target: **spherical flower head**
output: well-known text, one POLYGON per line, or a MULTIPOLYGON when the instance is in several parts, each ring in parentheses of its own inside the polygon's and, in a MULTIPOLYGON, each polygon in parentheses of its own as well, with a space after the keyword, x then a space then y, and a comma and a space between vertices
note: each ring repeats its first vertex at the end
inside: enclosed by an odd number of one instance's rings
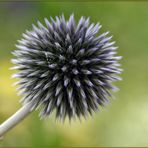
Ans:
POLYGON ((56 117, 64 120, 66 116, 70 118, 76 117, 80 118, 81 116, 85 117, 90 114, 91 116, 94 111, 97 111, 99 107, 105 105, 109 101, 109 97, 111 94, 111 90, 116 90, 117 88, 111 84, 112 82, 121 79, 118 75, 121 71, 118 61, 122 58, 116 55, 116 51, 117 47, 114 46, 115 42, 110 41, 112 37, 107 37, 108 31, 98 36, 101 26, 99 23, 95 24, 89 24, 89 18, 81 17, 77 24, 72 14, 67 22, 63 15, 53 19, 52 17, 49 22, 45 17, 45 22, 46 26, 42 25, 38 20, 37 26, 33 25, 32 31, 27 31, 23 35, 23 39, 18 41, 17 49, 12 53, 17 57, 11 61, 18 65, 13 68, 19 70, 19 72, 13 76, 21 79, 16 83, 20 85, 19 90, 24 96, 22 100, 23 105, 33 100, 34 104, 33 109, 37 108, 41 105, 40 117, 44 117, 50 114, 53 110, 56 110, 56 117))

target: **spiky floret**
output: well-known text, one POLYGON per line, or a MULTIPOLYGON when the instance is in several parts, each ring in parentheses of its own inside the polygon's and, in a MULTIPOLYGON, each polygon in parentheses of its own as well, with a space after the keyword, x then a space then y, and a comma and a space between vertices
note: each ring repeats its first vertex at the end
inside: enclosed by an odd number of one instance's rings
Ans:
POLYGON ((67 22, 63 15, 54 20, 52 17, 50 22, 45 18, 46 27, 39 22, 37 22, 38 26, 33 25, 33 29, 23 34, 23 39, 18 41, 17 49, 12 53, 17 57, 11 61, 18 65, 13 68, 19 70, 19 72, 13 76, 21 79, 16 83, 20 85, 19 89, 24 95, 22 100, 23 104, 27 103, 34 100, 34 104, 33 108, 37 108, 41 104, 42 108, 40 115, 43 117, 50 114, 55 108, 57 118, 64 119, 67 115, 69 118, 76 117, 86 116, 99 108, 99 106, 103 106, 108 100, 108 97, 111 95, 110 90, 114 90, 117 88, 111 84, 112 82, 121 79, 117 76, 121 71, 118 61, 122 58, 116 55, 116 48, 111 40, 112 37, 107 37, 108 31, 98 36, 97 35, 101 27, 100 23, 94 24, 95 23, 89 24, 89 18, 81 17, 77 25, 72 14, 67 22))

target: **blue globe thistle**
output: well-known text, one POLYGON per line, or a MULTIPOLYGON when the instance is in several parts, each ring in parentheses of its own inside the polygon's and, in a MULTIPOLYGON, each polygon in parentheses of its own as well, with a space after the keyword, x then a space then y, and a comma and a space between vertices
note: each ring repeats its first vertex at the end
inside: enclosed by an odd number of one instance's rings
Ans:
POLYGON ((37 26, 33 25, 32 31, 26 31, 26 33, 22 35, 23 37, 16 46, 18 48, 12 53, 17 57, 11 61, 15 64, 18 64, 12 68, 20 71, 12 77, 20 78, 18 82, 20 91, 24 96, 22 100, 23 105, 33 100, 35 105, 31 108, 35 109, 41 106, 40 116, 43 117, 48 116, 54 110, 56 110, 56 117, 64 120, 66 116, 70 118, 76 117, 80 118, 81 116, 85 117, 90 114, 91 116, 93 111, 97 111, 100 106, 102 106, 108 102, 111 91, 118 89, 111 82, 121 79, 118 75, 121 71, 118 61, 122 58, 116 55, 116 49, 118 48, 113 45, 116 43, 111 41, 112 37, 108 37, 108 31, 98 36, 101 26, 99 23, 95 24, 94 23, 90 24, 89 18, 81 17, 78 23, 75 22, 74 15, 71 15, 68 21, 66 21, 63 15, 53 19, 52 17, 49 22, 45 17, 45 22, 46 26, 42 25, 38 20, 37 26))

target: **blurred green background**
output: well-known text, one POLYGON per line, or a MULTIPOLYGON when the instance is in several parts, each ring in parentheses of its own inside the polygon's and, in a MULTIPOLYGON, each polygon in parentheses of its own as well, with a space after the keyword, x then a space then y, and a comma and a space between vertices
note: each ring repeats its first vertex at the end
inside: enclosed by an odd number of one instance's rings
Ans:
POLYGON ((39 20, 43 22, 44 17, 56 16, 64 13, 67 19, 71 13, 74 13, 77 21, 81 15, 90 16, 92 22, 99 22, 103 25, 101 32, 109 30, 111 34, 113 34, 117 45, 119 54, 123 56, 122 63, 124 71, 122 75, 123 81, 116 83, 121 90, 115 94, 116 100, 112 101, 108 107, 103 109, 87 120, 68 122, 67 120, 64 124, 55 121, 54 114, 47 119, 41 121, 38 117, 38 112, 33 112, 31 115, 15 128, 8 133, 0 143, 0 147, 29 147, 27 146, 36 147, 47 147, 66 146, 70 147, 81 146, 99 146, 148 146, 148 65, 148 2, 129 2, 123 1, 105 2, 101 2, 0 2, 0 122, 4 121, 7 118, 20 107, 19 101, 20 97, 16 95, 16 91, 12 84, 16 81, 11 79, 11 75, 15 72, 8 69, 12 66, 10 60, 12 57, 11 53, 15 48, 16 41, 21 38, 22 33, 27 29, 31 29, 31 24, 39 20))

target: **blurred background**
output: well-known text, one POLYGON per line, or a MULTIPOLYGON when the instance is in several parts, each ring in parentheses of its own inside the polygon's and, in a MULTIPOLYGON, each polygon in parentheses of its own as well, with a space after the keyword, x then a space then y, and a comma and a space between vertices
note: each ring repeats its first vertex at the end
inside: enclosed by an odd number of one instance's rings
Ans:
POLYGON ((47 119, 41 121, 38 117, 38 111, 34 112, 15 128, 8 133, 0 143, 0 147, 47 147, 66 146, 70 147, 81 146, 85 147, 100 146, 148 146, 148 2, 134 2, 118 1, 108 2, 110 1, 103 2, 98 2, 0 2, 0 122, 2 122, 17 110, 21 106, 19 103, 20 96, 16 96, 16 88, 11 85, 16 81, 11 79, 11 75, 15 72, 8 69, 12 66, 10 61, 12 57, 11 53, 14 49, 18 39, 20 39, 22 34, 26 29, 31 30, 31 23, 36 23, 37 20, 44 21, 44 17, 56 16, 64 13, 67 19, 71 13, 74 13, 77 21, 81 15, 90 16, 92 22, 100 22, 103 26, 100 32, 109 31, 114 36, 113 39, 119 47, 118 51, 123 57, 122 61, 121 61, 124 71, 122 75, 123 81, 116 83, 116 84, 121 90, 115 94, 115 100, 112 100, 110 105, 94 115, 93 117, 86 120, 69 122, 62 123, 56 122, 53 114, 47 119))

